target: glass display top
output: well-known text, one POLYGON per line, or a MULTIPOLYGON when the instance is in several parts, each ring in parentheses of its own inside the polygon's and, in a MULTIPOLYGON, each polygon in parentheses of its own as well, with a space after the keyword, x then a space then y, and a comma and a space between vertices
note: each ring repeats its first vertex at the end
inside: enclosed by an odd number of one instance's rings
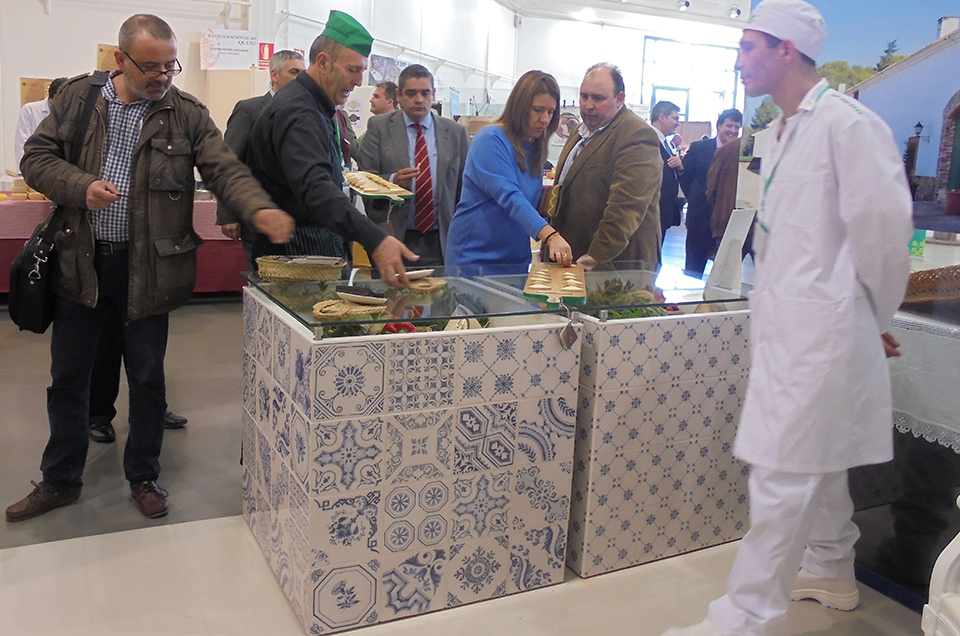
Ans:
POLYGON ((677 267, 665 265, 656 273, 643 269, 641 262, 617 262, 603 264, 585 273, 586 295, 582 302, 563 304, 544 302, 543 297, 525 295, 523 291, 528 275, 514 267, 486 266, 469 271, 459 268, 435 268, 412 281, 410 289, 393 289, 377 278, 377 272, 368 268, 344 270, 347 280, 298 282, 269 282, 252 273, 243 274, 247 280, 305 326, 321 336, 350 336, 382 331, 438 331, 446 329, 451 320, 475 319, 482 327, 495 317, 549 314, 564 316, 575 310, 602 319, 630 318, 742 308, 746 306, 745 291, 712 289, 710 304, 704 301, 704 281, 686 276, 677 267), (382 298, 375 300, 339 292, 336 287, 349 285, 371 291, 382 298))

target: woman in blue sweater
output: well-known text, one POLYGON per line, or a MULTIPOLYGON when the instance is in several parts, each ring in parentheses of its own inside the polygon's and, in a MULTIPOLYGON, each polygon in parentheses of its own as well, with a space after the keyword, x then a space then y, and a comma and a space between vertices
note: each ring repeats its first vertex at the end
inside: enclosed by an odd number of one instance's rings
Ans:
POLYGON ((559 125, 559 88, 554 76, 535 70, 524 73, 510 93, 503 112, 494 124, 479 131, 470 146, 464 171, 462 193, 448 232, 445 266, 473 269, 481 265, 509 266, 524 273, 531 261, 530 237, 545 241, 551 259, 563 265, 572 264, 572 251, 566 240, 550 227, 536 210, 542 191, 542 167, 547 156, 549 139, 559 125))

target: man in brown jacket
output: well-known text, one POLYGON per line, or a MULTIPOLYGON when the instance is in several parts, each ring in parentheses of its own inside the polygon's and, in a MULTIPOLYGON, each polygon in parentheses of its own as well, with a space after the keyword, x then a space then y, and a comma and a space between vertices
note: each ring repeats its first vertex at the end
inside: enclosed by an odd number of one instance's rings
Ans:
MULTIPOLYGON (((736 206, 739 172, 741 145, 739 139, 727 143, 716 151, 707 174, 707 199, 714 208, 710 219, 712 234, 714 242, 711 258, 715 256, 733 210, 736 206)), ((743 258, 751 249, 752 231, 743 245, 743 258)))
POLYGON ((643 261, 647 270, 659 269, 661 237, 659 203, 663 163, 659 151, 659 139, 652 127, 624 106, 624 83, 619 69, 609 64, 597 64, 588 70, 581 85, 580 96, 582 125, 569 138, 561 153, 556 171, 557 180, 563 187, 558 210, 551 224, 570 242, 576 262, 588 269, 607 261, 643 261))
POLYGON ((177 39, 167 23, 154 15, 134 15, 122 24, 115 58, 119 68, 100 90, 77 166, 70 162, 73 134, 92 83, 88 75, 68 81, 51 105, 50 114, 26 143, 21 168, 27 183, 65 208, 55 239, 58 262, 52 281, 56 297, 51 342, 51 385, 47 393, 50 436, 41 461, 42 480, 27 497, 5 509, 7 521, 23 521, 79 498, 88 446, 88 398, 99 333, 110 312, 120 312, 130 398, 129 431, 122 465, 139 511, 149 519, 166 515, 168 508, 167 493, 157 485, 166 406, 163 362, 168 330, 168 313, 189 300, 196 280, 196 249, 201 241, 193 228, 194 167, 214 194, 277 243, 287 242, 293 230, 293 220, 273 203, 247 168, 225 144, 204 105, 172 85, 172 78, 182 70, 177 58, 177 39))

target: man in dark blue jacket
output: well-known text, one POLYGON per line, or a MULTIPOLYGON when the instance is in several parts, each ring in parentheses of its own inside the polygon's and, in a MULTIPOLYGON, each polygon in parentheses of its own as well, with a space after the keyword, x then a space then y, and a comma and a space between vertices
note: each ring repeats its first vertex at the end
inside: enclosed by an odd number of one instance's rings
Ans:
POLYGON ((686 222, 687 234, 686 243, 685 274, 699 278, 702 277, 707 260, 713 256, 714 243, 711 225, 712 206, 707 197, 707 175, 716 150, 723 145, 738 138, 742 122, 742 113, 736 109, 729 109, 722 112, 717 121, 717 137, 694 142, 683 159, 684 171, 679 180, 680 185, 686 195, 688 202, 686 222))

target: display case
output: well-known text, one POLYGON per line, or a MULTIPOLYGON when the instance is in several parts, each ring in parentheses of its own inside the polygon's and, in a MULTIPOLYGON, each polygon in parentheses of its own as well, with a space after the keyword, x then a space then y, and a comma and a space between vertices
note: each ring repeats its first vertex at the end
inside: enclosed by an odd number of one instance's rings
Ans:
POLYGON ((960 400, 955 381, 960 375, 960 245, 955 234, 927 233, 925 244, 915 242, 915 248, 906 296, 890 327, 890 333, 900 344, 900 357, 890 358, 893 422, 895 428, 894 461, 879 465, 854 468, 850 472, 850 486, 856 509, 854 520, 862 532, 856 548, 858 570, 862 579, 919 612, 928 597, 928 586, 935 559, 946 544, 960 531, 960 515, 955 504, 960 478, 960 400))
MULTIPOLYGON (((678 268, 664 266, 658 274, 644 270, 641 263, 616 263, 586 273, 587 303, 578 309, 583 327, 568 565, 581 576, 588 577, 737 539, 745 533, 748 524, 746 467, 732 457, 731 448, 744 395, 749 364, 746 290, 711 290, 712 303, 704 303, 704 282, 684 276, 678 268), (636 291, 655 287, 663 292, 652 301, 636 291)), ((502 289, 522 290, 522 277, 494 277, 486 282, 502 289)))
POLYGON ((514 296, 469 279, 436 271, 446 283, 431 293, 393 290, 359 272, 352 282, 386 291, 388 310, 375 316, 362 314, 321 321, 313 315, 311 306, 334 296, 336 283, 270 283, 254 278, 244 292, 243 515, 307 633, 328 633, 529 590, 562 581, 567 540, 582 326, 561 313, 545 311, 514 296), (412 321, 421 331, 401 334, 384 333, 384 324, 412 321))

